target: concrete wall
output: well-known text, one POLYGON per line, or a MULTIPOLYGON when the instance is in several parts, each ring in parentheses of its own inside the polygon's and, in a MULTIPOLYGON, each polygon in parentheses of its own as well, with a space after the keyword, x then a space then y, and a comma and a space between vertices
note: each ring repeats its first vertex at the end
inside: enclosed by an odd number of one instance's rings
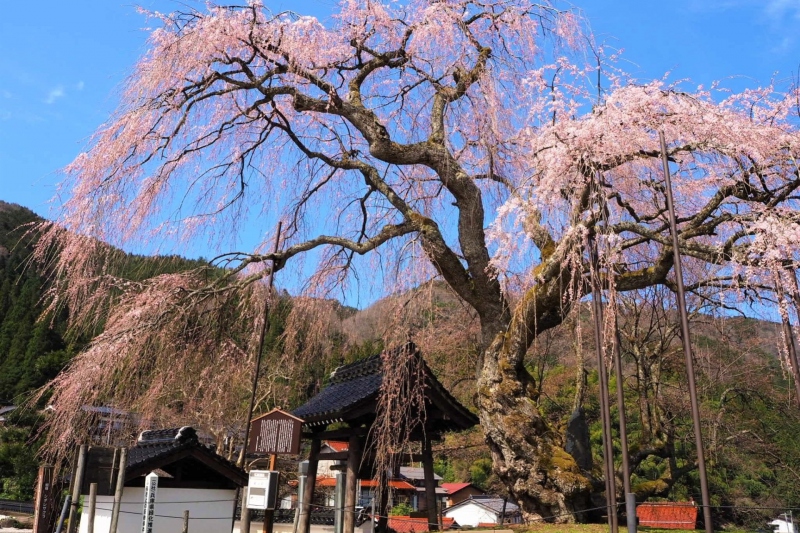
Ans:
MULTIPOLYGON (((182 530, 184 509, 190 511, 189 533, 226 533, 231 531, 235 494, 234 490, 190 489, 158 488, 153 533, 178 533, 182 530)), ((125 487, 120 510, 118 533, 142 533, 142 514, 144 498, 144 487, 125 487)), ((113 500, 112 496, 98 496, 97 500, 94 533, 109 533, 113 500)), ((88 496, 84 496, 84 505, 79 528, 79 533, 88 533, 88 522, 86 518, 88 507, 88 496)))

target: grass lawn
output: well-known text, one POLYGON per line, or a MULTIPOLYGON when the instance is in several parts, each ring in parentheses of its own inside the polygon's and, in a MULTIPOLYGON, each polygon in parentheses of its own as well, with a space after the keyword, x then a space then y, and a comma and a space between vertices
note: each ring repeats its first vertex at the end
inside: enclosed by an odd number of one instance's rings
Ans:
MULTIPOLYGON (((514 526, 510 528, 516 533, 608 533, 608 524, 535 524, 524 526, 514 526)), ((644 533, 680 533, 681 530, 674 530, 658 529, 646 527, 640 527, 637 531, 644 533)), ((743 529, 723 529, 723 533, 748 533, 748 531, 743 529)), ((627 533, 627 528, 622 525, 619 529, 619 533, 627 533)), ((493 531, 491 530, 482 530, 485 531, 493 531)), ((695 530, 699 532, 703 530, 695 530)))

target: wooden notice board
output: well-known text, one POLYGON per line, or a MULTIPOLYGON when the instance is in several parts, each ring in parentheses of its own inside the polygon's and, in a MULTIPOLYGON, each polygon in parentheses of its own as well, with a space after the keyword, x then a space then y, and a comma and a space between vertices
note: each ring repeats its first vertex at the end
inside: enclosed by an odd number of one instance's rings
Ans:
POLYGON ((81 490, 81 494, 89 494, 91 483, 97 483, 97 496, 113 496, 115 491, 118 462, 118 456, 119 450, 113 447, 91 446, 88 450, 86 461, 86 465, 81 490))
POLYGON ((277 409, 273 410, 253 420, 250 429, 247 452, 251 454, 286 454, 295 455, 300 453, 300 443, 303 420, 287 412, 277 409))

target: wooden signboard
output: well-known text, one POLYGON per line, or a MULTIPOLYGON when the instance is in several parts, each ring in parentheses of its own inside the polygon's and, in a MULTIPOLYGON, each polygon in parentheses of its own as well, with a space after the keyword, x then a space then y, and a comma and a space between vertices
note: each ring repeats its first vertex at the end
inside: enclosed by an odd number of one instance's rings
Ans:
POLYGON ((278 408, 273 410, 253 420, 250 428, 247 452, 251 454, 287 454, 294 455, 299 454, 301 434, 303 420, 278 408))
POLYGON ((90 485, 97 482, 97 495, 102 496, 113 496, 116 484, 116 469, 118 466, 118 450, 112 447, 91 446, 88 451, 87 455, 83 481, 81 487, 81 494, 89 494, 90 485))
POLYGON ((54 475, 54 467, 47 465, 40 467, 38 477, 35 501, 35 513, 33 529, 34 533, 48 533, 52 531, 57 515, 57 493, 56 481, 54 475))

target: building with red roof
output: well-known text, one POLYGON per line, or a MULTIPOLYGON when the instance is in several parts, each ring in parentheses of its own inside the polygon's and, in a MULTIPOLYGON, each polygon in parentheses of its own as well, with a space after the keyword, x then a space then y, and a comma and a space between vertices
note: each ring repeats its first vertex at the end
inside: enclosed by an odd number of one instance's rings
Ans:
POLYGON ((470 483, 442 483, 441 487, 447 491, 447 498, 446 507, 450 507, 456 505, 461 502, 474 496, 480 496, 485 495, 484 491, 470 483))

